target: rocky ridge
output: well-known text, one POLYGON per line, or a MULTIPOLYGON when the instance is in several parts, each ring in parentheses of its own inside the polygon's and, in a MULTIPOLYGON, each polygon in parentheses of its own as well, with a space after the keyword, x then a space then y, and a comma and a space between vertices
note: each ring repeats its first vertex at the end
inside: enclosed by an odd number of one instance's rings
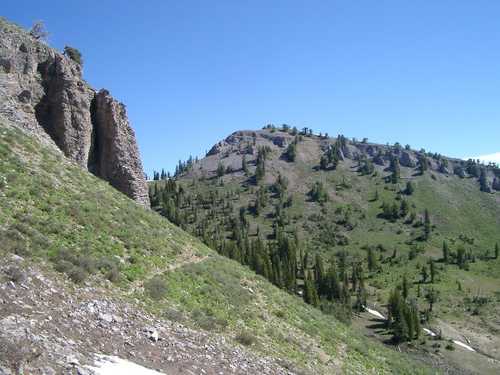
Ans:
MULTIPOLYGON (((395 158, 403 168, 415 169, 414 175, 418 174, 419 159, 424 155, 428 165, 428 170, 437 173, 447 175, 455 175, 461 178, 480 178, 468 172, 468 161, 412 149, 398 144, 394 145, 385 145, 343 138, 345 143, 339 150, 339 157, 341 161, 348 160, 355 163, 365 159, 371 160, 374 164, 386 170, 390 168, 391 160, 395 158)), ((229 166, 232 170, 237 171, 241 169, 243 154, 248 162, 255 163, 259 146, 266 146, 283 155, 280 159, 285 159, 284 153, 288 145, 294 141, 295 136, 290 132, 268 129, 254 131, 248 130, 236 131, 223 140, 214 145, 203 159, 188 172, 187 176, 206 174, 207 176, 216 174, 217 167, 221 161, 225 167, 229 166)), ((327 149, 336 143, 337 138, 329 138, 322 136, 313 135, 302 137, 316 142, 315 148, 311 148, 303 157, 305 161, 318 165, 320 157, 327 149)), ((482 167, 485 172, 487 191, 500 191, 500 169, 493 166, 483 166, 477 165, 479 171, 482 167)))
POLYGON ((107 181, 113 186, 144 206, 149 206, 149 199, 138 147, 133 129, 129 123, 124 105, 113 98, 107 90, 96 91, 82 79, 82 68, 79 64, 41 42, 22 29, 0 18, 0 115, 18 127, 28 132, 48 144, 52 144, 63 152, 65 156, 107 181))

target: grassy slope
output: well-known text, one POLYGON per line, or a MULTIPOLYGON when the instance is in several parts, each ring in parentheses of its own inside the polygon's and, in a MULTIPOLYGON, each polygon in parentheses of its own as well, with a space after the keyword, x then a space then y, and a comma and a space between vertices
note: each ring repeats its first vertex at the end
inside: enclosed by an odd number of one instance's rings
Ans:
MULTIPOLYGON (((383 177, 389 173, 376 165, 377 176, 360 176, 353 161, 342 162, 335 171, 318 171, 314 169, 321 154, 316 139, 305 138, 298 146, 298 158, 293 164, 279 159, 282 150, 270 144, 274 150, 266 164, 266 182, 273 182, 276 178, 278 171, 290 179, 289 190, 294 195, 294 202, 287 215, 291 218, 289 228, 298 227, 302 232, 302 237, 311 251, 322 253, 328 260, 337 250, 346 249, 351 256, 365 259, 366 253, 361 246, 382 244, 386 250, 383 256, 388 258, 396 248, 400 257, 397 261, 384 263, 380 272, 371 276, 370 302, 384 304, 390 290, 401 281, 403 275, 407 274, 411 281, 418 282, 420 278, 417 267, 426 263, 430 259, 440 260, 442 241, 447 240, 453 252, 460 246, 470 249, 477 258, 468 271, 458 269, 455 265, 439 265, 438 282, 431 286, 439 290, 440 300, 435 309, 438 316, 464 322, 485 334, 499 332, 494 319, 500 311, 500 290, 498 286, 500 271, 500 260, 478 260, 488 250, 491 257, 496 242, 500 242, 500 193, 489 194, 480 192, 478 183, 473 179, 463 179, 434 172, 428 172, 422 176, 414 176, 414 170, 402 168, 400 185, 386 184, 383 177), (405 197, 420 217, 426 208, 430 211, 432 222, 435 226, 430 241, 417 244, 424 250, 415 259, 408 261, 410 247, 408 240, 417 236, 423 229, 405 224, 402 219, 392 223, 378 217, 381 203, 394 201, 397 193, 410 178, 414 182, 416 189, 413 195, 405 197), (347 246, 327 246, 319 239, 321 226, 332 222, 338 217, 334 213, 337 208, 350 206, 355 227, 352 231, 344 231, 350 240, 347 246), (308 200, 306 193, 315 181, 324 181, 331 198, 323 207, 308 200), (491 302, 481 307, 479 315, 471 315, 474 307, 465 301, 477 295, 486 296, 491 302), (462 234, 475 239, 473 244, 466 243, 458 238, 462 234), (376 189, 379 194, 379 201, 372 201, 376 189), (461 282, 462 290, 458 290, 457 282, 461 282)), ((238 201, 233 201, 235 217, 241 206, 245 207, 255 199, 255 189, 239 171, 223 177, 224 185, 220 186, 216 179, 198 180, 193 184, 193 172, 181 178, 180 182, 191 193, 219 190, 221 197, 227 190, 240 192, 238 201)), ((264 233, 271 233, 273 207, 269 204, 265 213, 257 217, 247 215, 254 228, 257 224, 264 233)), ((427 304, 424 299, 425 291, 430 285, 423 285, 419 304, 423 310, 427 304)), ((413 286, 411 294, 415 295, 417 287, 413 286)))
POLYGON ((279 357, 294 367, 308 369, 314 373, 416 373, 415 366, 401 355, 369 341, 352 330, 304 304, 301 300, 281 291, 243 267, 227 259, 220 257, 190 236, 154 213, 146 211, 105 183, 67 161, 59 154, 43 146, 20 132, 1 125, 0 130, 0 232, 1 251, 14 252, 37 259, 52 259, 64 248, 87 259, 114 259, 120 262, 120 277, 116 287, 126 296, 138 298, 147 308, 160 314, 166 313, 189 324, 198 325, 227 336, 232 339, 240 332, 249 332, 256 338, 253 349, 264 354, 279 357), (167 297, 160 301, 153 301, 145 295, 140 285, 155 274, 167 280, 167 297))

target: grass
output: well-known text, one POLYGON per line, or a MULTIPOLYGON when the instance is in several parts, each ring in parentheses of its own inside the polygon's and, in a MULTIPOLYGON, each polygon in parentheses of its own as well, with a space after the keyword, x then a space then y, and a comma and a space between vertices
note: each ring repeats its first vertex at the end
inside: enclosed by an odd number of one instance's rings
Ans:
POLYGON ((113 290, 127 298, 140 300, 148 310, 160 316, 171 316, 187 324, 225 335, 230 339, 262 354, 283 359, 293 367, 317 374, 326 374, 339 371, 343 373, 390 373, 409 374, 434 372, 421 365, 417 365, 404 356, 365 338, 355 330, 303 303, 301 299, 283 292, 249 270, 230 260, 219 256, 195 239, 156 214, 144 209, 100 180, 63 158, 60 153, 41 145, 17 130, 1 124, 0 129, 0 230, 0 246, 3 252, 11 252, 37 260, 49 262, 78 282, 91 283, 95 278, 86 279, 85 275, 98 275, 97 279, 113 279, 113 290))

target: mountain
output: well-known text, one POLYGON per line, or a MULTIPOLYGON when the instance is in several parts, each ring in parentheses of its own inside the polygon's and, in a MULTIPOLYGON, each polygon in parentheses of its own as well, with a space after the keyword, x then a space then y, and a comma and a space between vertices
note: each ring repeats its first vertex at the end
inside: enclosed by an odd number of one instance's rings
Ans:
POLYGON ((258 131, 238 131, 215 145, 204 158, 180 163, 175 178, 155 173, 155 181, 150 181, 150 195, 153 208, 224 255, 248 266, 275 284, 343 320, 348 320, 381 341, 411 347, 425 353, 438 351, 441 362, 474 373, 495 373, 499 371, 500 326, 497 318, 500 311, 499 284, 500 202, 498 166, 446 157, 439 154, 413 150, 410 146, 373 144, 366 140, 350 140, 343 136, 316 135, 309 129, 297 130, 286 125, 282 127, 268 126, 258 131), (412 312, 424 328, 441 333, 445 343, 437 342, 423 330, 418 341, 395 321, 391 328, 375 325, 367 318, 365 305, 385 316, 395 313, 388 304, 394 293, 406 295, 400 308, 412 312), (471 345, 474 353, 457 343, 447 345, 447 339, 471 345))
POLYGON ((104 91, 95 92, 81 78, 81 56, 73 49, 62 55, 38 41, 39 33, 30 34, 2 19, 0 33, 0 254, 3 260, 0 268, 0 374, 47 373, 103 374, 106 367, 117 365, 138 369, 138 365, 167 374, 189 373, 220 374, 299 374, 374 373, 423 374, 436 372, 406 355, 388 349, 349 326, 303 302, 301 298, 278 288, 246 267, 215 252, 181 229, 143 205, 148 203, 137 146, 123 107, 104 91))
POLYGON ((0 371, 24 362, 25 371, 48 373, 70 371, 86 372, 86 366, 93 366, 95 354, 114 355, 166 373, 235 373, 242 374, 427 373, 425 366, 419 365, 416 371, 414 362, 364 337, 357 331, 303 303, 301 299, 277 288, 245 267, 216 253, 188 234, 152 211, 144 209, 49 146, 44 145, 2 119, 0 123, 0 250, 4 261, 0 267, 0 301, 3 307, 0 314, 0 371))
POLYGON ((15 125, 35 136, 46 143, 58 148, 69 158, 82 167, 107 181, 113 186, 145 206, 149 205, 146 183, 135 135, 128 121, 125 106, 112 98, 107 90, 94 91, 82 78, 82 61, 78 51, 72 48, 62 54, 43 43, 40 35, 28 32, 0 18, 0 114, 15 125))

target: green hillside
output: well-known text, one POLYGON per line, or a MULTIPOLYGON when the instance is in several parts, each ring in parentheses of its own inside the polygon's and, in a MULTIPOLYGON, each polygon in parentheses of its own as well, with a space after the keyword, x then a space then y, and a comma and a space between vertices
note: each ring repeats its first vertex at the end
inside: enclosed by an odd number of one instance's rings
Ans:
POLYGON ((217 254, 183 231, 155 213, 145 210, 105 183, 68 161, 59 153, 3 123, 0 128, 0 248, 3 253, 14 253, 42 262, 48 261, 57 270, 66 274, 76 283, 94 283, 105 277, 113 282, 118 293, 132 301, 136 299, 150 311, 226 337, 236 345, 247 345, 251 350, 280 359, 284 366, 298 373, 328 374, 335 373, 428 373, 423 365, 417 365, 404 356, 367 339, 354 330, 302 302, 300 298, 291 295, 277 288, 245 267, 217 254))
MULTIPOLYGON (((484 172, 486 182, 498 175, 498 168, 446 158, 436 154, 413 151, 408 147, 374 145, 358 141, 348 142, 343 151, 353 154, 337 161, 336 167, 320 168, 321 157, 338 144, 336 139, 313 135, 292 136, 290 130, 284 132, 273 128, 254 132, 237 132, 215 146, 203 159, 180 164, 176 181, 151 181, 150 193, 154 207, 186 230, 199 237, 212 248, 255 269, 255 244, 259 238, 269 246, 266 255, 273 268, 271 272, 260 271, 274 283, 293 292, 306 293, 305 281, 307 277, 315 279, 319 255, 323 264, 320 268, 326 270, 333 264, 350 295, 349 309, 360 303, 376 306, 384 315, 390 293, 401 286, 405 276, 409 286, 409 304, 415 305, 424 326, 443 331, 450 338, 469 339, 476 348, 499 360, 500 327, 496 318, 500 312, 500 259, 494 248, 500 241, 500 192, 490 189, 482 190, 481 179, 462 170, 479 175, 484 172), (289 282, 284 257, 279 259, 281 237, 294 243, 293 282, 289 282), (393 181, 392 157, 406 152, 417 161, 411 168, 397 164, 397 180, 393 181), (360 281, 351 282, 352 273, 362 272, 362 287, 358 287, 360 281), (259 155, 264 151, 264 172, 259 177, 259 155), (369 155, 370 146, 384 158, 382 162, 376 163, 377 153, 369 155), (449 260, 443 260, 443 242, 449 249, 449 260), (428 165, 422 174, 419 157, 428 165), (434 295, 432 310, 429 302, 430 294, 434 295), (367 162, 370 166, 368 173, 363 168, 367 162), (426 209, 430 221, 424 222, 426 209), (293 147, 293 157, 288 156, 293 147), (434 275, 431 281, 431 267, 434 275)), ((414 342, 423 351, 437 351, 431 342, 414 342)), ((383 341, 391 337, 391 331, 378 330, 383 341)))

